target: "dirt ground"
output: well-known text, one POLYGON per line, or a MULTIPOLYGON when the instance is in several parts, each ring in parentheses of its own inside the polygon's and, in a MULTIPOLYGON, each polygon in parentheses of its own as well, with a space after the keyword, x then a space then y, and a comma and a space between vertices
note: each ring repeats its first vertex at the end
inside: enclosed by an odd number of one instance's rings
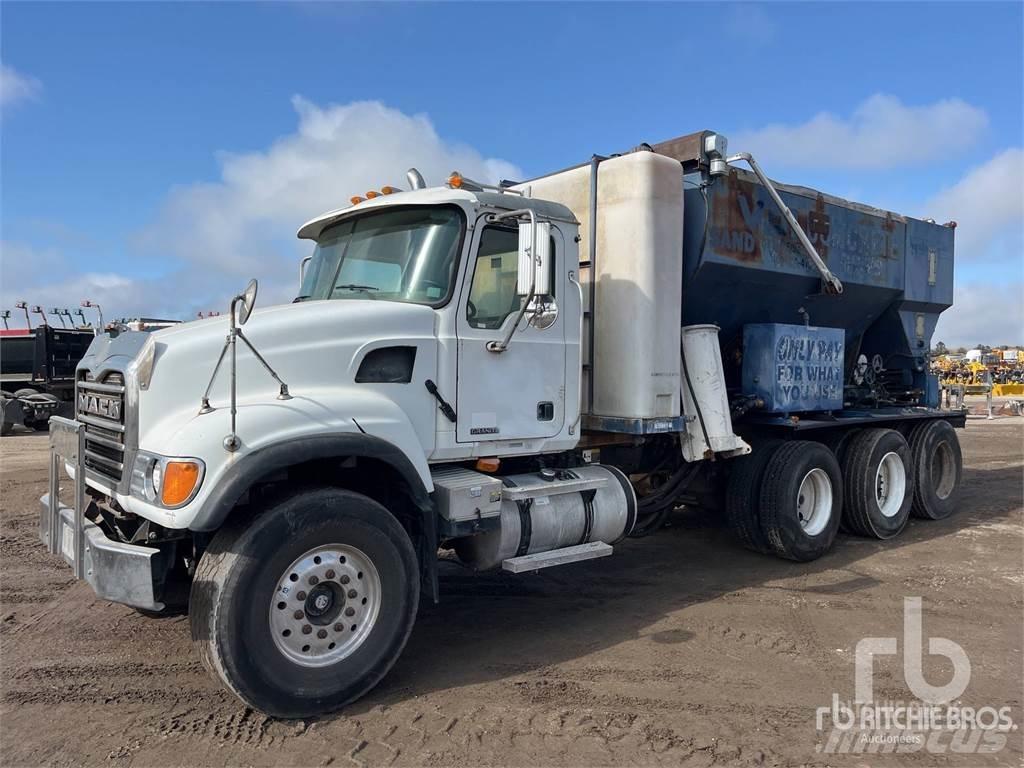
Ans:
MULTIPOLYGON (((841 535, 833 553, 817 562, 800 566, 740 549, 720 521, 707 513, 684 512, 655 537, 622 543, 612 557, 525 576, 474 576, 451 564, 444 566, 441 605, 425 605, 404 655, 378 689, 340 714, 308 721, 274 721, 239 705, 209 678, 190 647, 188 618, 148 619, 125 607, 101 602, 36 540, 38 497, 45 491, 46 436, 27 433, 0 440, 0 666, 0 757, 5 765, 460 765, 501 766, 682 765, 1021 765, 1021 730, 1011 732, 1002 750, 991 754, 837 755, 819 751, 824 738, 815 728, 815 709, 854 695, 854 646, 864 637, 899 636, 902 650, 903 596, 923 597, 924 635, 949 638, 962 646, 971 661, 971 680, 961 699, 964 706, 1012 707, 1013 722, 1023 725, 1022 484, 1024 417, 971 419, 962 435, 966 467, 961 511, 946 522, 913 521, 896 541, 880 542, 841 535)), ((899 656, 875 660, 875 698, 912 699, 899 656)), ((924 676, 938 686, 951 679, 951 666, 940 657, 925 655, 924 676)))

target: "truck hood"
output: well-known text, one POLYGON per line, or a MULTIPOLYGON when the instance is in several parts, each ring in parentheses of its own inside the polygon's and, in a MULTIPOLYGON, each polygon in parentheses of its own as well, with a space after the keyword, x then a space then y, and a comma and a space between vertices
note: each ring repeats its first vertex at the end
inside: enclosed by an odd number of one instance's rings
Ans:
MULTIPOLYGON (((381 340, 435 340, 435 311, 422 305, 364 299, 298 302, 256 310, 241 331, 285 383, 293 396, 325 401, 324 394, 352 384, 361 356, 360 350, 369 345, 377 346, 381 340)), ((151 334, 155 349, 155 362, 149 388, 139 393, 139 435, 142 448, 149 432, 171 433, 196 416, 229 332, 228 317, 216 317, 179 325, 151 334)), ((237 345, 237 397, 240 405, 272 401, 278 396, 279 386, 240 339, 237 345)), ((231 368, 229 354, 224 358, 209 395, 213 407, 225 407, 229 401, 231 368)))

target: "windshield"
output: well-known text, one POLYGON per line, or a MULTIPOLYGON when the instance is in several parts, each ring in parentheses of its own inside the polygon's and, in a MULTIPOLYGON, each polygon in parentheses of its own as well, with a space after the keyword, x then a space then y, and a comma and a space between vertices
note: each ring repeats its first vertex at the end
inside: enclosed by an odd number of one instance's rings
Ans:
POLYGON ((447 300, 453 279, 463 227, 463 217, 458 209, 450 206, 433 206, 375 211, 348 219, 327 229, 322 233, 306 271, 298 300, 313 299, 375 299, 437 305, 447 300))

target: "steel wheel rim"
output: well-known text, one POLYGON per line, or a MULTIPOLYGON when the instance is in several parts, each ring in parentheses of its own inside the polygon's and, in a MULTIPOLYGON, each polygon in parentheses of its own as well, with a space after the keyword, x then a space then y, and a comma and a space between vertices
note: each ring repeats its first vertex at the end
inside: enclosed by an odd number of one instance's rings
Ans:
POLYGON ((349 545, 331 544, 311 549, 296 559, 280 576, 270 601, 269 620, 272 639, 278 651, 292 662, 305 667, 322 667, 334 664, 351 655, 364 643, 379 616, 382 592, 379 574, 371 559, 362 551, 349 545))
POLYGON ((887 518, 891 518, 897 515, 903 505, 906 493, 906 470, 903 462, 898 453, 894 452, 889 452, 882 457, 876 471, 875 484, 875 492, 876 502, 882 515, 887 518))
POLYGON ((943 441, 937 446, 932 458, 931 473, 935 486, 935 492, 938 498, 943 500, 949 497, 954 488, 956 480, 955 462, 953 452, 948 442, 943 441))
POLYGON ((797 516, 801 527, 806 534, 811 536, 819 535, 827 526, 832 512, 832 485, 828 475, 822 468, 814 468, 805 475, 800 484, 797 497, 797 516))

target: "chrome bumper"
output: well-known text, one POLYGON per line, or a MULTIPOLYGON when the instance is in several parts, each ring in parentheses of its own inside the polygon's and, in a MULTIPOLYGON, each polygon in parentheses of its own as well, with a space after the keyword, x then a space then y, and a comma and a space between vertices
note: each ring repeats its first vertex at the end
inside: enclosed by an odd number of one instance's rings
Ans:
POLYGON ((84 433, 79 422, 54 416, 50 421, 50 492, 41 498, 39 537, 52 554, 61 555, 72 568, 77 579, 85 579, 100 598, 136 607, 157 611, 164 608, 164 604, 156 599, 155 574, 163 570, 155 567, 162 553, 159 549, 120 542, 109 538, 99 526, 87 519, 86 513, 91 502, 85 492, 84 433), (59 486, 65 460, 75 465, 74 492, 74 507, 67 507, 60 502, 59 486))

